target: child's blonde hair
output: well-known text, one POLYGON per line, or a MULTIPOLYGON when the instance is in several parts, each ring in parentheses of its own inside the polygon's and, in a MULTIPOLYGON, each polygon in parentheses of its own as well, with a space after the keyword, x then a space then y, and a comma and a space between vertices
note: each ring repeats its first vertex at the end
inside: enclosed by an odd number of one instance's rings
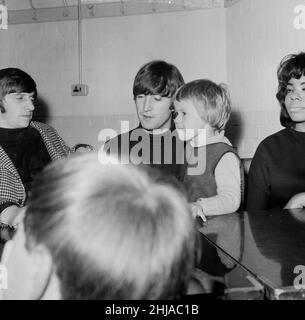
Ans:
POLYGON ((128 165, 115 164, 114 159, 91 153, 60 160, 52 163, 38 176, 33 186, 31 199, 27 208, 25 220, 25 229, 27 237, 27 247, 30 251, 38 245, 45 245, 51 254, 60 284, 62 299, 74 300, 87 299, 91 300, 102 299, 120 300, 125 299, 176 299, 186 292, 194 261, 194 223, 185 199, 155 173, 153 178, 139 168, 128 165))
POLYGON ((206 121, 210 126, 216 130, 223 130, 226 124, 229 119, 231 111, 231 103, 229 94, 228 89, 226 85, 222 83, 218 85, 210 80, 204 79, 200 79, 189 82, 179 88, 177 92, 175 97, 177 101, 185 100, 189 100, 193 102, 194 106, 199 110, 203 111, 200 115, 204 121, 206 121))

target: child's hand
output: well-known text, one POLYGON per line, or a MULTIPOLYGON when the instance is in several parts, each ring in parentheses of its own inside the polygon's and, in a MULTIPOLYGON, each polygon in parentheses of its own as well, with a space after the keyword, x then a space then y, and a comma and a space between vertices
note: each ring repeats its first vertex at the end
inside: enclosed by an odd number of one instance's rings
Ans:
POLYGON ((284 208, 284 209, 288 209, 303 208, 305 207, 305 192, 304 192, 297 194, 292 197, 289 201, 284 208))
POLYGON ((205 216, 202 208, 198 203, 194 202, 192 203, 190 203, 191 208, 193 216, 195 219, 198 215, 203 221, 204 222, 208 221, 207 220, 205 216))

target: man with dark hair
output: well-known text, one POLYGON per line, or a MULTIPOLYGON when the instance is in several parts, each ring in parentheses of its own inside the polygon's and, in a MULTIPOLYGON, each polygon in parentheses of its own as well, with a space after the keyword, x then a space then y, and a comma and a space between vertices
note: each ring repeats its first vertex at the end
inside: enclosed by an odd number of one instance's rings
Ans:
POLYGON ((3 299, 115 299, 169 299, 180 298, 186 291, 194 263, 194 223, 183 196, 164 183, 158 183, 138 168, 130 165, 117 164, 98 158, 96 154, 87 154, 57 161, 48 166, 34 181, 32 195, 25 212, 25 217, 12 241, 7 242, 4 249, 1 262, 8 270, 8 289, 2 291, 3 299))
POLYGON ((34 104, 37 94, 36 84, 29 74, 17 68, 7 68, 0 70, 0 222, 11 225, 18 214, 20 207, 25 205, 31 186, 34 176, 41 171, 43 167, 53 160, 59 159, 68 155, 71 151, 62 139, 53 128, 48 125, 42 123, 31 121, 34 109, 34 104))
POLYGON ((133 97, 135 102, 137 114, 140 123, 138 127, 120 135, 112 139, 105 144, 104 149, 107 153, 118 156, 121 161, 128 162, 139 165, 148 165, 151 167, 159 169, 165 175, 170 177, 170 179, 180 179, 182 168, 184 149, 184 144, 180 142, 174 130, 175 128, 172 118, 172 112, 174 95, 177 90, 184 82, 183 78, 177 67, 164 61, 155 60, 148 63, 141 67, 135 78, 133 88, 133 97))

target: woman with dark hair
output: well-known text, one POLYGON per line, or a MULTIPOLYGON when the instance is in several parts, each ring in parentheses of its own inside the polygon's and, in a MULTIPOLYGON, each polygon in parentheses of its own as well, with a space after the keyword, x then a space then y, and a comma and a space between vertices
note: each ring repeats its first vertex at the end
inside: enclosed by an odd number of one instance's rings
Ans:
POLYGON ((281 110, 280 120, 282 125, 286 128, 268 137, 259 144, 250 167, 247 210, 266 210, 275 207, 284 207, 291 197, 298 193, 303 192, 305 188, 305 84, 305 52, 300 53, 288 55, 281 62, 278 68, 277 74, 278 80, 278 91, 276 96, 280 104, 281 110))

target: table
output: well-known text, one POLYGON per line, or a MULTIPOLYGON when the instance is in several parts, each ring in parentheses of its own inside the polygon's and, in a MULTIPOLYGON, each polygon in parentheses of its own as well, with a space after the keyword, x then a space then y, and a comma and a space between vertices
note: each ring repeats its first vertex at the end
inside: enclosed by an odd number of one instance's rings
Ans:
POLYGON ((262 300, 264 297, 264 287, 246 270, 233 260, 230 256, 223 252, 219 252, 215 247, 203 234, 199 233, 197 240, 200 253, 197 258, 196 270, 195 275, 197 274, 201 283, 203 284, 207 293, 213 294, 214 298, 229 300, 262 300))
MULTIPOLYGON (((305 209, 290 210, 274 209, 269 211, 241 212, 220 216, 210 217, 203 226, 199 227, 198 240, 202 248, 201 255, 197 260, 197 268, 202 274, 207 275, 207 287, 212 290, 217 289, 219 295, 226 299, 261 299, 265 297, 271 299, 305 299, 305 250, 304 246, 305 234, 305 209), (302 277, 302 268, 304 272, 304 283, 302 277)), ((11 236, 7 230, 1 230, 0 241, 0 256, 5 239, 11 236)))
POLYGON ((199 229, 203 235, 214 247, 220 255, 228 255, 243 269, 253 276, 256 280, 264 286, 266 298, 278 300, 281 299, 305 299, 305 209, 285 210, 276 208, 268 211, 240 212, 221 216, 212 217, 199 229))
MULTIPOLYGON (((198 246, 203 250, 199 250, 200 254, 197 255, 197 267, 192 278, 192 286, 190 286, 190 290, 188 298, 190 299, 199 293, 195 291, 203 284, 205 291, 203 295, 200 291, 200 298, 207 299, 211 298, 226 299, 231 300, 250 299, 254 300, 263 299, 264 293, 264 288, 256 281, 252 275, 241 267, 229 256, 225 254, 221 257, 222 261, 218 259, 218 255, 213 244, 202 234, 198 231, 197 236, 198 246)), ((14 233, 12 230, 5 228, 0 228, 0 258, 1 256, 4 244, 7 240, 12 238, 14 233)))

